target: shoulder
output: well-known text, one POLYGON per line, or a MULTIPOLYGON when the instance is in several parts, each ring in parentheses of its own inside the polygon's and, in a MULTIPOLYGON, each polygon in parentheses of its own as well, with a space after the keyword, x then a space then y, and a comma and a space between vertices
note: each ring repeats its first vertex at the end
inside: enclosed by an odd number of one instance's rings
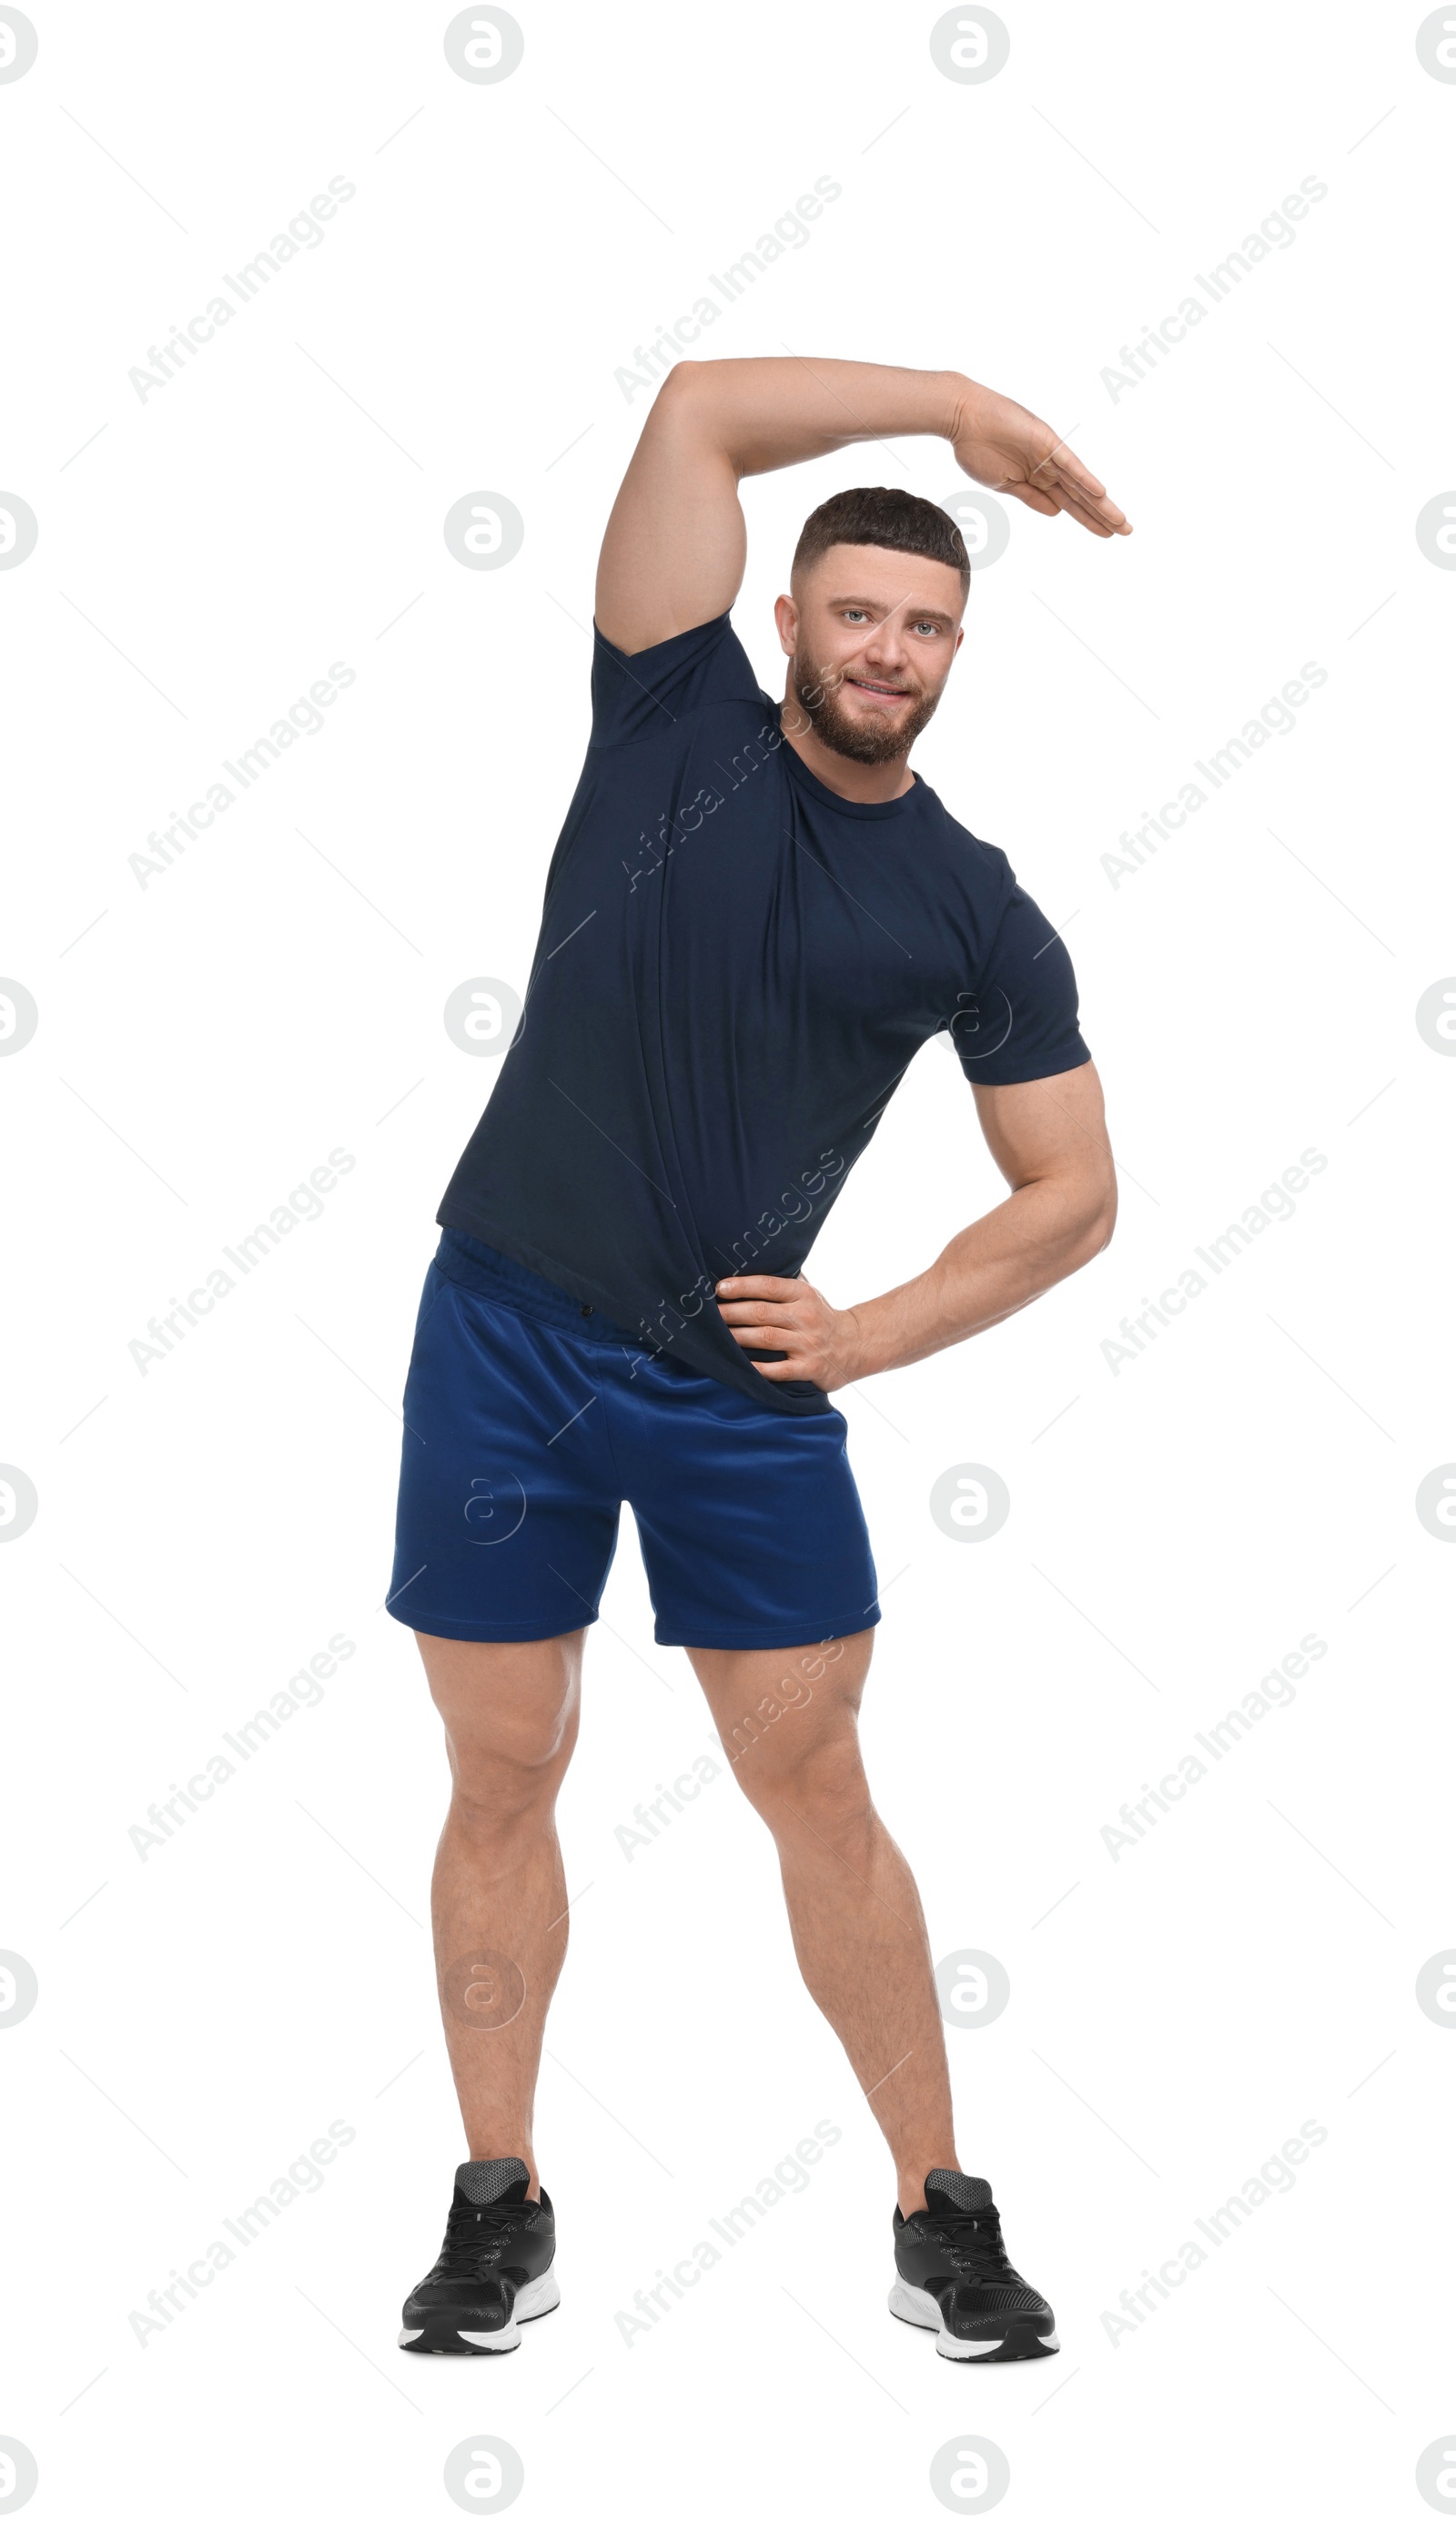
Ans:
POLYGON ((982 899, 1005 905, 1017 889, 1016 875, 1005 851, 978 836, 950 813, 936 791, 917 773, 917 794, 926 829, 934 832, 944 849, 949 867, 982 899))
POLYGON ((632 654, 615 646, 598 628, 594 631, 592 674, 592 745, 628 744, 667 736, 710 707, 737 701, 761 709, 768 704, 728 612, 632 654))

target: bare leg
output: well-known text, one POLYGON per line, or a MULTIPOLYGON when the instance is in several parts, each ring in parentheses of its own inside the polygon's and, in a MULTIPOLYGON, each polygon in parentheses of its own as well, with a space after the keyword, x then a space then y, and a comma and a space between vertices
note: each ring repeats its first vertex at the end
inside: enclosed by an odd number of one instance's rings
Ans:
POLYGON ((759 1651, 688 1650, 739 1784, 775 1838, 795 1951, 808 1988, 839 2036, 895 2159, 902 2212, 924 2207, 924 2175, 933 2167, 958 2168, 945 2043, 924 1922, 914 1877, 873 1808, 860 1754, 857 1714, 871 1653, 871 1630, 824 1646, 759 1651))
POLYGON ((530 2196, 540 2194, 533 2141, 533 2108, 545 2016, 568 1942, 567 1894, 554 1819, 555 1799, 574 1748, 579 1722, 583 1631, 523 1644, 460 1643, 416 1633, 432 1695, 445 1724, 453 1794, 437 1853, 432 1892, 435 1951, 446 2035, 471 2160, 519 2156, 531 2169, 530 2196))

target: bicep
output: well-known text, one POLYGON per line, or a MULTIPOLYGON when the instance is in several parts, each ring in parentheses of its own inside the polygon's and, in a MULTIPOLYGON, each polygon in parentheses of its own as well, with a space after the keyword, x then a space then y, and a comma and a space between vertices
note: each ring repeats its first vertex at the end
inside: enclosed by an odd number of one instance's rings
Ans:
POLYGON ((1105 1126, 1103 1092, 1095 1065, 1089 1060, 1073 1069, 1024 1083, 1001 1086, 972 1085, 978 1117, 985 1141, 1001 1173, 1014 1191, 1035 1181, 1059 1178, 1074 1197, 1100 1207, 1115 1200, 1115 1173, 1105 1126))
POLYGON ((660 391, 622 484, 608 522, 598 564, 595 602, 596 625, 614 645, 631 655, 728 611, 741 585, 746 550, 746 532, 732 460, 713 435, 699 374, 688 364, 676 370, 660 391))

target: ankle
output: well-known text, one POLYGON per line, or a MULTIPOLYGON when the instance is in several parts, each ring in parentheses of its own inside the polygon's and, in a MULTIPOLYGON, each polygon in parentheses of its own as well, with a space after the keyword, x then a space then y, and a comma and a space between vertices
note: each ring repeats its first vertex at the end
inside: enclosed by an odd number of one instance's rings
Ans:
POLYGON ((515 2137, 489 2130, 467 2132, 466 2141, 470 2150, 469 2161, 479 2164, 498 2162, 513 2158, 525 2164, 528 2173, 528 2198, 534 2202, 540 2198, 540 2183, 537 2164, 530 2144, 515 2137))
POLYGON ((926 2205, 925 2180, 930 2170, 960 2170, 959 2157, 954 2146, 947 2146, 937 2153, 922 2159, 917 2156, 913 2166, 897 2166, 898 2201, 901 2213, 905 2216, 923 2211, 926 2205))

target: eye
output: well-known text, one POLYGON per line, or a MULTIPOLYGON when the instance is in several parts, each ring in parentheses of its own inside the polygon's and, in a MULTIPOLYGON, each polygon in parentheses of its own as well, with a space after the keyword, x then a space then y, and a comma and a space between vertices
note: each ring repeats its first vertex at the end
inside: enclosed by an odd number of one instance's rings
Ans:
POLYGON ((940 625, 926 621, 920 621, 912 626, 916 631, 921 632, 933 637, 939 635, 940 625))
POLYGON ((844 608, 843 617, 846 621, 861 622, 869 618, 863 609, 857 608, 844 608))

